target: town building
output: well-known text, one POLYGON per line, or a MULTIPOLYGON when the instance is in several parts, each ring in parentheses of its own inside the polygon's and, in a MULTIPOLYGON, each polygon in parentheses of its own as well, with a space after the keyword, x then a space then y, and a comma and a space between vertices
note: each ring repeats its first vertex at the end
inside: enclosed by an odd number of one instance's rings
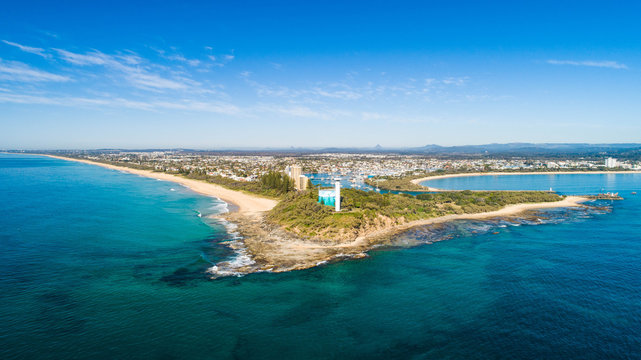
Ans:
POLYGON ((609 157, 610 158, 605 159, 605 167, 608 168, 614 168, 619 166, 617 160, 617 159, 609 157))
POLYGON ((296 189, 299 189, 299 181, 300 177, 302 174, 302 169, 301 167, 297 165, 293 165, 290 169, 290 177, 294 180, 296 189))
POLYGON ((299 185, 298 190, 301 191, 307 190, 308 186, 309 179, 308 177, 304 175, 300 175, 299 178, 299 185))
POLYGON ((285 168, 285 173, 293 180, 295 189, 299 191, 303 191, 307 189, 309 178, 302 174, 302 167, 298 165, 294 165, 290 167, 289 166, 285 168))

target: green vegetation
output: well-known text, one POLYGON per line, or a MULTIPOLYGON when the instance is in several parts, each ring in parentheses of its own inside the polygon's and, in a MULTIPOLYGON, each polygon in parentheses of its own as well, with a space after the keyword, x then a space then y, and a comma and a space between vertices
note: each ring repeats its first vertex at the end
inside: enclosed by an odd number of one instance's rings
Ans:
POLYGON ((272 190, 281 194, 293 191, 295 186, 293 179, 288 176, 284 174, 279 172, 271 171, 261 177, 260 182, 263 190, 272 190))
POLYGON ((421 194, 415 197, 409 194, 383 194, 352 189, 341 190, 342 200, 342 211, 336 214, 332 207, 322 205, 317 202, 318 190, 314 189, 303 192, 287 194, 284 198, 267 216, 268 220, 278 223, 287 229, 304 237, 337 240, 342 238, 358 236, 386 225, 399 224, 414 220, 425 219, 451 214, 477 213, 497 210, 509 204, 559 201, 561 197, 555 194, 543 192, 495 191, 487 192, 477 192, 469 191, 421 194))
POLYGON ((381 176, 373 178, 365 179, 365 183, 371 186, 380 188, 381 189, 399 191, 427 192, 429 191, 426 187, 412 183, 411 180, 429 176, 424 173, 419 175, 413 175, 398 177, 391 177, 381 176))
MULTIPOLYGON (((216 175, 216 176, 209 175, 203 170, 195 168, 187 170, 183 169, 176 171, 160 170, 132 162, 99 160, 91 159, 90 160, 107 164, 142 170, 161 172, 182 176, 186 178, 204 181, 225 187, 232 190, 242 191, 263 196, 278 198, 289 192, 294 191, 294 184, 292 179, 282 173, 273 171, 264 175, 257 181, 240 181, 225 177, 216 175)), ((75 157, 79 159, 86 159, 82 157, 75 157)))
POLYGON ((283 173, 277 172, 270 172, 262 176, 259 181, 238 181, 227 177, 207 175, 204 171, 195 169, 187 173, 181 173, 182 176, 192 179, 201 180, 220 185, 229 189, 247 192, 264 196, 273 197, 280 197, 289 192, 294 191, 294 185, 293 180, 283 173))

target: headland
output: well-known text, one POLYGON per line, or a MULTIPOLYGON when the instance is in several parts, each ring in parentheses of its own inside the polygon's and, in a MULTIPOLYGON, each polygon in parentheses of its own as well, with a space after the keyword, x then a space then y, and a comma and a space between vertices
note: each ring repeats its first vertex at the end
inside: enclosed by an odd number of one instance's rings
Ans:
MULTIPOLYGON (((82 159, 44 154, 50 157, 94 165, 156 179, 178 183, 204 195, 218 198, 235 206, 235 211, 218 216, 239 226, 237 230, 242 240, 229 245, 247 253, 251 261, 231 269, 234 274, 268 271, 279 272, 309 268, 335 259, 362 257, 375 246, 388 244, 392 236, 410 228, 466 219, 484 219, 516 216, 528 211, 549 208, 581 206, 589 198, 576 196, 563 197, 552 193, 534 192, 453 192, 418 196, 374 193, 345 188, 346 212, 335 213, 329 207, 318 204, 312 190, 300 193, 293 193, 283 197, 280 201, 226 188, 219 185, 167 173, 132 168, 82 159)), ((214 267, 229 270, 230 264, 223 262, 214 267)))

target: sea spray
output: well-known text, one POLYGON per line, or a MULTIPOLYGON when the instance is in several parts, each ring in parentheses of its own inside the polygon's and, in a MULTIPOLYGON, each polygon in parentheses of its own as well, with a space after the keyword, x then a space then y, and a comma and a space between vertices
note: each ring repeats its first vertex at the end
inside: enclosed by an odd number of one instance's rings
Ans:
POLYGON ((218 243, 228 247, 234 251, 234 253, 230 259, 216 263, 211 267, 207 269, 207 273, 210 274, 212 279, 228 276, 243 276, 241 275, 251 272, 258 271, 251 266, 257 264, 251 257, 243 243, 242 238, 238 231, 238 225, 219 217, 215 217, 216 221, 220 224, 224 226, 229 236, 226 240, 221 241, 218 243))

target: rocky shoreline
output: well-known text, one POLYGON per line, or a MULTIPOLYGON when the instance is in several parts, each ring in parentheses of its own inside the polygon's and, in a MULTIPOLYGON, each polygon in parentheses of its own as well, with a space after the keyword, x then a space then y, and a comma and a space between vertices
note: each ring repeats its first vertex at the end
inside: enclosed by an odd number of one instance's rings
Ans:
POLYGON ((217 264, 212 272, 215 276, 232 274, 239 275, 263 271, 278 272, 307 269, 322 264, 347 258, 361 258, 367 256, 367 252, 375 247, 393 244, 392 238, 400 233, 419 226, 432 226, 455 220, 479 220, 528 217, 534 211, 548 208, 571 207, 581 207, 588 198, 572 196, 557 202, 544 203, 519 204, 507 206, 499 210, 481 213, 449 215, 414 221, 397 223, 388 221, 381 221, 380 226, 371 228, 366 231, 337 240, 306 239, 298 236, 278 225, 266 220, 264 214, 253 214, 249 215, 237 212, 225 214, 217 217, 237 225, 239 240, 229 245, 234 249, 243 253, 250 260, 235 264, 224 262, 217 264))

